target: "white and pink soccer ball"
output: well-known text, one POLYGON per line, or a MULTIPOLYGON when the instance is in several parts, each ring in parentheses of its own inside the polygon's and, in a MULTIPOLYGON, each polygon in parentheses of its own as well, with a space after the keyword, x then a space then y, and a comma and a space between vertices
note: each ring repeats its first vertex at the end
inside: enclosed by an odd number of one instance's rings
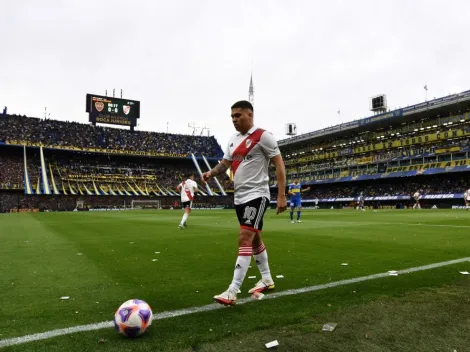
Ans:
POLYGON ((116 330, 121 334, 127 337, 136 337, 142 335, 148 328, 151 324, 153 315, 151 308, 145 301, 136 299, 125 301, 117 310, 114 317, 114 325, 116 330))

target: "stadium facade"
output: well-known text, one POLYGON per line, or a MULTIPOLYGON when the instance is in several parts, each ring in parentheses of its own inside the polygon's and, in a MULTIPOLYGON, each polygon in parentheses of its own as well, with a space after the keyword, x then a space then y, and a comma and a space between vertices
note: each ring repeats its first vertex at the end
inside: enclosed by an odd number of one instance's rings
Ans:
MULTIPOLYGON (((309 204, 317 200, 322 207, 337 207, 354 206, 360 192, 364 192, 366 203, 371 206, 405 207, 411 203, 411 194, 418 190, 426 207, 454 207, 464 205, 463 194, 470 186, 470 120, 469 116, 470 100, 470 90, 458 94, 455 94, 319 130, 279 141, 279 145, 285 160, 289 183, 297 176, 304 185, 311 185, 313 190, 304 196, 304 203, 309 204)), ((278 192, 273 178, 271 179, 273 193, 278 192)), ((274 194, 272 202, 276 203, 274 194)))
MULTIPOLYGON (((115 209, 129 208, 134 201, 159 201, 147 203, 166 208, 178 206, 180 196, 174 188, 190 173, 198 174, 215 165, 221 157, 223 151, 214 137, 180 135, 134 131, 20 116, 5 115, 0 115, 0 212, 115 209)), ((231 206, 233 202, 232 185, 228 177, 223 176, 202 189, 195 201, 195 207, 231 206)))

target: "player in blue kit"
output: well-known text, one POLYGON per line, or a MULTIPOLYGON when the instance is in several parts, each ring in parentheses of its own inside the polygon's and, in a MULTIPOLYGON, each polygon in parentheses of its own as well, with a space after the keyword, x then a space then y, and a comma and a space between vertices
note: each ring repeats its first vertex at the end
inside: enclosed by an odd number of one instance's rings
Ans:
POLYGON ((293 215, 295 207, 296 209, 297 207, 297 223, 301 223, 300 217, 301 215, 302 206, 301 201, 301 193, 309 191, 311 188, 309 187, 305 189, 302 190, 301 185, 298 178, 295 178, 293 183, 289 185, 289 188, 288 193, 291 197, 290 201, 290 205, 291 209, 290 214, 291 223, 294 223, 293 215))

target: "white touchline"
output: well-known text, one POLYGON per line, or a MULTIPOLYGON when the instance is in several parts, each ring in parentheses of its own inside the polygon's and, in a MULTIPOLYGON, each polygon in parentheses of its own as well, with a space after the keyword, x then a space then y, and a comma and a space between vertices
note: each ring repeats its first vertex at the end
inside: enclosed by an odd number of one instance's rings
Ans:
MULTIPOLYGON (((0 348, 36 341, 47 339, 54 337, 66 335, 80 332, 84 332, 114 327, 113 321, 106 321, 92 324, 54 330, 42 333, 33 334, 24 336, 0 340, 0 348)), ((293 295, 321 290, 329 288, 387 277, 390 277, 389 272, 342 280, 330 283, 283 291, 275 293, 271 293, 264 296, 263 300, 273 299, 285 296, 293 295)), ((159 320, 186 315, 190 314, 217 310, 225 307, 218 304, 210 304, 208 305, 188 308, 172 311, 158 313, 153 316, 153 320, 159 320)), ((470 261, 470 257, 467 257, 458 259, 405 269, 403 270, 397 270, 398 274, 405 274, 415 272, 428 270, 436 268, 460 263, 470 261)), ((254 302, 253 298, 245 298, 238 301, 237 305, 254 302)))
MULTIPOLYGON (((380 222, 380 224, 387 225, 398 225, 417 226, 422 226, 441 227, 461 228, 470 228, 470 225, 458 225, 438 224, 418 223, 408 223, 384 222, 380 222)), ((358 224, 360 224, 360 222, 355 223, 358 224)), ((371 223, 367 223, 368 226, 371 223)))

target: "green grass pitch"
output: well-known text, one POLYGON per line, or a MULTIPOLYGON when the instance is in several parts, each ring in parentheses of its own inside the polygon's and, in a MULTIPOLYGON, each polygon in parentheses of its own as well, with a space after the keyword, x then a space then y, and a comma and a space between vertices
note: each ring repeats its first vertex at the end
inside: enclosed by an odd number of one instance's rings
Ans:
MULTIPOLYGON (((127 299, 139 298, 148 302, 156 313, 212 304, 212 296, 225 290, 231 280, 236 257, 238 224, 235 212, 230 210, 193 211, 188 221, 188 228, 183 231, 177 227, 182 215, 180 210, 114 212, 11 214, 0 215, 0 340, 63 328, 111 320, 117 307, 127 299), (61 300, 60 296, 70 296, 70 300, 61 300)), ((462 351, 468 347, 470 301, 469 297, 470 277, 458 272, 470 270, 470 261, 440 268, 269 300, 255 301, 234 307, 154 321, 146 335, 133 340, 121 337, 112 329, 83 332, 4 348, 0 351, 262 351, 266 342, 279 339, 279 351, 462 351), (338 322, 338 328, 332 333, 320 332, 325 322, 338 322)), ((266 213, 263 235, 273 275, 284 275, 283 279, 275 279, 277 292, 470 256, 470 212, 463 210, 378 211, 326 210, 304 210, 302 217, 303 223, 290 224, 288 212, 276 216, 272 209, 266 213)), ((247 290, 261 277, 253 260, 239 298, 249 297, 247 290), (256 280, 247 278, 256 274, 256 280)))

